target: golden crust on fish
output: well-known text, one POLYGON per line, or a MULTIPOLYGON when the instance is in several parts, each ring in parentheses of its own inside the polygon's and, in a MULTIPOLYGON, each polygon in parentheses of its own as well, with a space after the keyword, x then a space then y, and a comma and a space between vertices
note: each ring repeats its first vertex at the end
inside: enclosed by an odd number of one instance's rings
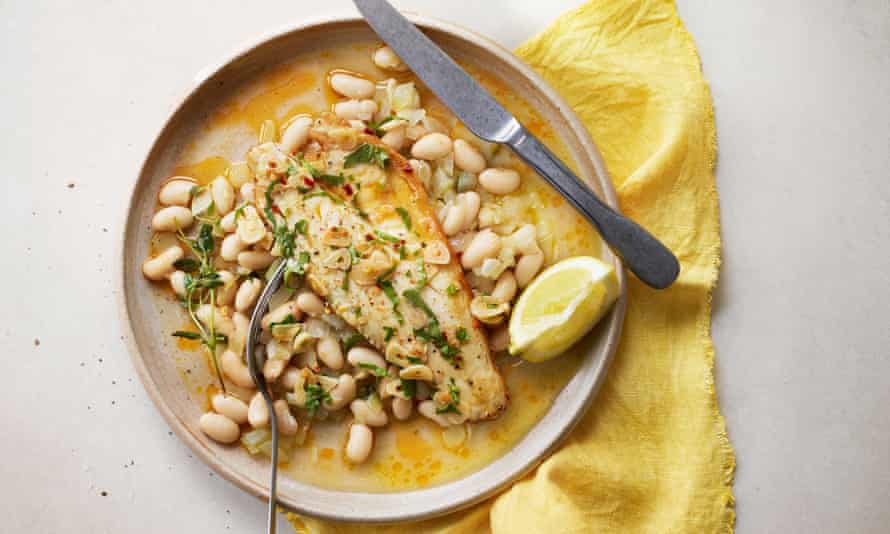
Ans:
POLYGON ((402 368, 424 364, 432 370, 437 410, 452 422, 473 421, 495 417, 507 406, 507 389, 490 355, 485 332, 470 314, 472 291, 465 280, 459 261, 440 227, 424 187, 402 156, 383 145, 377 137, 358 131, 328 113, 313 121, 309 141, 298 158, 283 153, 272 142, 252 148, 248 158, 258 177, 257 204, 266 209, 266 198, 272 198, 272 211, 285 218, 289 226, 302 228, 296 235, 295 249, 306 253, 296 261, 305 261, 305 278, 313 290, 326 299, 332 310, 357 330, 393 364, 402 368))

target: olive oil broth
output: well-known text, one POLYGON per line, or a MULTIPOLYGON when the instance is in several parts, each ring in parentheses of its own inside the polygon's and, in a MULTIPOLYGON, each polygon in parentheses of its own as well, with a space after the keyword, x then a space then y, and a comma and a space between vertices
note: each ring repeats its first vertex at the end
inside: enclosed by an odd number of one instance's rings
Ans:
MULTIPOLYGON (((290 478, 325 488, 352 491, 385 492, 408 490, 444 483, 471 474, 506 453, 541 419, 553 400, 577 370, 584 352, 582 345, 546 363, 531 363, 503 355, 496 360, 511 394, 508 409, 496 420, 463 425, 467 437, 460 446, 452 447, 439 426, 418 414, 406 421, 391 419, 388 426, 375 434, 373 451, 369 460, 358 466, 348 463, 343 453, 350 416, 346 413, 337 420, 314 421, 305 442, 282 460, 283 473, 290 478)), ((325 82, 330 70, 347 69, 380 81, 395 75, 377 68, 370 59, 378 44, 372 42, 341 46, 295 56, 291 61, 263 70, 250 81, 234 89, 227 101, 211 112, 182 152, 170 174, 191 176, 204 185, 225 172, 231 162, 243 160, 248 149, 255 143, 263 121, 273 119, 279 127, 296 115, 329 110, 338 99, 325 82)), ((504 198, 510 213, 536 226, 546 266, 567 257, 582 255, 602 256, 602 242, 590 225, 559 195, 504 146, 496 153, 497 165, 518 170, 523 180, 519 190, 504 198)), ((571 162, 569 154, 549 124, 499 80, 475 67, 466 69, 562 159, 571 162)), ((207 405, 210 395, 217 390, 210 360, 196 342, 180 340, 173 357, 192 398, 207 405)), ((394 76, 401 81, 415 80, 425 109, 450 128, 450 137, 470 139, 471 135, 411 73, 399 73, 394 76)), ((179 316, 161 316, 163 331, 182 330, 188 319, 184 312, 179 316)), ((161 236, 154 237, 151 248, 158 251, 165 245, 161 236)), ((166 290, 159 298, 173 299, 166 290)))

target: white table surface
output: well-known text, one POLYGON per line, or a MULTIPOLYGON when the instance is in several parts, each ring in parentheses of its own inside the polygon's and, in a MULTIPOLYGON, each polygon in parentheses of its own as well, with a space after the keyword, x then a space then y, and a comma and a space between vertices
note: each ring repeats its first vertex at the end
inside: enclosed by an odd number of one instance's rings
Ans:
MULTIPOLYGON (((699 46, 716 104, 720 151, 718 174, 725 250, 721 284, 715 296, 714 329, 720 401, 738 457, 736 484, 738 532, 888 532, 890 487, 890 278, 890 4, 887 0, 719 2, 683 0, 679 8, 699 46)), ((4 257, 0 335, 6 382, 0 390, 0 515, 4 532, 53 533, 262 532, 264 506, 213 474, 172 435, 139 384, 120 337, 112 275, 127 191, 154 135, 196 73, 260 32, 301 17, 350 8, 347 0, 265 2, 263 9, 247 10, 241 1, 87 2, 0 2, 2 155, 4 257)), ((513 48, 580 0, 403 0, 397 5, 464 24, 513 48)))

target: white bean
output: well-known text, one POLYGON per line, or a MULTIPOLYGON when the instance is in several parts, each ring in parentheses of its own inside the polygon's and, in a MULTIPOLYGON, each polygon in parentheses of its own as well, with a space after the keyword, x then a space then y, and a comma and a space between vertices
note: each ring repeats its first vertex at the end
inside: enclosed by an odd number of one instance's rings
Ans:
POLYGON ((283 151, 288 154, 293 154, 307 142, 312 122, 311 117, 305 116, 300 116, 293 120, 281 136, 280 146, 283 151))
POLYGON ((186 273, 179 270, 177 270, 170 274, 169 279, 171 287, 176 295, 182 297, 186 296, 186 285, 185 281, 186 277, 186 273))
POLYGON ((459 233, 463 228, 464 221, 466 218, 466 209, 464 205, 455 201, 455 203, 447 208, 446 208, 444 216, 442 219, 442 229, 445 234, 450 237, 459 233))
POLYGON ((217 289, 217 306, 230 306, 234 300, 237 290, 237 279, 231 272, 223 270, 224 271, 219 271, 219 278, 224 284, 217 289))
POLYGON ((325 313, 325 305, 321 298, 311 291, 303 291, 297 296, 296 303, 300 310, 311 316, 319 316, 325 313))
POLYGON ((254 305, 258 296, 261 292, 263 283, 260 279, 251 277, 242 282, 235 296, 235 309, 240 312, 245 312, 251 309, 254 305))
POLYGON ((382 46, 375 51, 372 57, 374 64, 378 67, 385 70, 406 71, 408 67, 389 46, 382 46))
POLYGON ((235 311, 232 316, 233 330, 232 334, 229 338, 228 344, 228 348, 238 354, 243 354, 249 326, 249 318, 243 313, 235 311))
POLYGON ((220 357, 220 365, 222 372, 231 382, 240 387, 247 388, 251 388, 255 387, 254 383, 250 375, 248 367, 243 361, 241 356, 230 350, 226 350, 220 357))
POLYGON ((505 270, 497 280, 493 289, 490 295, 496 302, 505 303, 510 303, 516 295, 517 289, 517 281, 515 275, 509 270, 505 270))
POLYGON ((301 311, 296 306, 295 301, 287 301, 276 308, 266 313, 261 321, 261 326, 263 330, 269 330, 271 324, 282 322, 290 314, 295 320, 299 321, 302 316, 301 311))
POLYGON ((454 155, 454 162, 460 169, 473 174, 480 174, 486 167, 486 161, 484 155, 475 147, 463 139, 458 139, 454 141, 453 151, 454 155))
POLYGON ((150 280, 157 281, 162 280, 171 274, 175 269, 173 264, 184 256, 184 254, 180 246, 174 245, 166 249, 156 256, 145 261, 142 266, 143 275, 150 280))
POLYGON ((235 201, 235 192, 230 182, 224 176, 219 176, 211 183, 210 188, 217 215, 225 215, 233 210, 235 201))
POLYGON ((239 194, 242 201, 251 203, 256 202, 256 198, 255 194, 256 188, 255 184, 252 182, 247 182, 242 185, 239 190, 239 194))
POLYGON ((167 206, 188 206, 191 198, 191 189, 197 185, 193 179, 186 177, 173 177, 166 182, 160 190, 158 195, 158 199, 161 204, 167 206))
POLYGON ((329 80, 331 88, 337 93, 351 99, 360 100, 373 98, 376 89, 375 83, 366 79, 348 74, 342 73, 338 73, 331 75, 329 80))
POLYGON ((490 332, 488 338, 489 350, 494 353, 501 352, 508 349, 510 341, 509 330, 508 326, 506 324, 490 332))
POLYGON ((235 215, 236 211, 232 211, 227 214, 221 218, 220 223, 220 227, 224 232, 228 234, 233 232, 237 229, 237 225, 235 215))
POLYGON ((243 424, 247 422, 248 407, 246 403, 240 399, 232 395, 228 395, 221 393, 217 393, 212 397, 211 402, 213 409, 218 413, 225 416, 238 424, 243 424))
POLYGON ((224 444, 231 444, 238 440, 240 436, 240 427, 233 421, 224 415, 208 412, 199 417, 199 427, 203 433, 215 441, 224 444))
POLYGON ((192 212, 187 208, 180 206, 169 206, 159 210, 153 217, 151 223, 152 229, 157 232, 173 232, 186 229, 191 225, 194 219, 192 212))
POLYGON ((277 426, 282 435, 289 436, 295 435, 300 427, 298 422, 291 412, 287 402, 283 399, 274 401, 273 406, 276 418, 277 426))
POLYGON ((451 153, 452 147, 451 139, 447 135, 437 132, 433 132, 425 135, 416 141, 411 149, 411 155, 415 158, 425 160, 436 160, 444 157, 451 153))
POLYGON ((279 378, 278 383, 287 390, 292 390, 301 378, 302 371, 298 367, 292 366, 288 366, 279 378))
POLYGON ((481 204, 481 197, 474 191, 468 191, 463 193, 458 194, 455 199, 456 204, 463 206, 463 218, 461 226, 461 230, 467 230, 471 228, 475 222, 479 212, 481 204))
POLYGON ((269 422, 269 413, 267 404, 261 392, 257 392, 250 401, 248 409, 248 421, 252 427, 259 428, 267 426, 269 422))
POLYGON ((355 399, 356 393, 356 382, 353 376, 348 374, 342 374, 338 379, 338 384, 329 393, 331 400, 326 402, 325 407, 332 411, 341 409, 355 399))
POLYGON ((501 248, 501 238, 489 229, 485 229, 476 234, 466 248, 461 257, 461 262, 463 267, 468 270, 480 266, 485 259, 497 256, 501 248))
POLYGON ((354 119, 359 120, 370 120, 378 109, 376 102, 372 100, 350 100, 334 104, 334 113, 339 117, 343 119, 350 120, 354 119))
POLYGON ((504 239, 504 245, 513 248, 521 254, 531 254, 540 253, 540 249, 536 241, 537 231, 535 226, 531 224, 525 224, 504 239))
POLYGON ((534 278, 543 265, 544 257, 542 251, 534 254, 525 254, 518 260, 514 269, 514 273, 517 283, 520 288, 525 288, 534 278))
POLYGON ((289 361, 278 359, 267 359, 263 365, 263 374, 267 382, 274 382, 280 377, 289 361))
POLYGON ((232 262, 237 260, 238 256, 248 245, 241 240, 237 233, 231 233, 224 238, 220 246, 220 256, 223 260, 232 262))
POLYGON ((237 256, 237 263, 241 266, 251 271, 258 271, 266 268, 271 265, 275 258, 268 252, 264 251, 242 251, 237 256))
POLYGON ((488 192, 497 195, 506 195, 512 193, 519 187, 520 181, 520 176, 518 172, 512 169, 498 168, 490 168, 483 171, 478 177, 480 185, 488 192))
POLYGON ((344 364, 344 360, 339 341, 330 335, 320 338, 316 346, 316 351, 318 356, 325 365, 331 369, 338 370, 342 368, 344 364))
POLYGON ((375 410, 371 408, 366 400, 360 399, 355 399, 350 404, 350 409, 357 422, 374 427, 382 427, 388 425, 388 418, 384 409, 375 410))
POLYGON ((365 347, 354 347, 349 350, 347 357, 348 362, 357 369, 360 369, 360 364, 371 365, 385 371, 387 366, 385 359, 375 350, 365 347))
POLYGON ((401 420, 406 420, 412 415, 413 409, 413 402, 412 400, 399 397, 394 397, 392 401, 392 412, 396 419, 401 420))
POLYGON ((406 140, 406 129, 403 125, 385 133, 381 139, 382 142, 394 150, 399 151, 404 147, 406 140))
POLYGON ((373 433, 369 427, 363 424, 355 423, 350 426, 346 448, 346 455, 348 460, 355 464, 363 463, 370 455, 373 445, 373 433))

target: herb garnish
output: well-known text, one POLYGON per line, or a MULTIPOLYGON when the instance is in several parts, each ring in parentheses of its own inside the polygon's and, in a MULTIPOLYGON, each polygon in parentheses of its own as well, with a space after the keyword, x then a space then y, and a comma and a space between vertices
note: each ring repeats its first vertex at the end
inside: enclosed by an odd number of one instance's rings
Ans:
POLYGON ((437 318, 428 305, 424 302, 417 289, 404 290, 402 294, 411 304, 420 309, 427 315, 430 320, 426 326, 422 328, 415 329, 414 333, 417 338, 433 344, 447 361, 456 367, 458 362, 456 358, 459 354, 459 350, 455 347, 449 344, 447 337, 441 331, 440 326, 437 318))
POLYGON ((416 395, 416 380, 408 379, 400 379, 400 384, 402 393, 408 398, 414 398, 416 395))
POLYGON ((467 330, 463 327, 461 327, 457 329, 456 334, 457 339, 462 343, 465 343, 468 339, 468 334, 467 330))
POLYGON ((372 130, 378 137, 383 137, 386 132, 381 129, 382 126, 394 120, 399 118, 395 116, 391 115, 380 120, 379 122, 371 121, 368 122, 368 128, 372 130))
POLYGON ((361 368, 369 370, 374 375, 378 377, 385 377, 387 373, 385 372, 387 371, 373 364, 364 363, 360 363, 357 365, 361 368))
POLYGON ((368 163, 375 164, 382 168, 386 167, 389 161, 389 156, 386 150, 380 147, 366 143, 364 143, 353 151, 346 155, 344 162, 344 167, 349 168, 361 163, 368 163))
POLYGON ((399 243, 400 239, 397 237, 387 233, 380 230, 375 229, 374 231, 376 236, 380 239, 387 242, 394 243, 399 243))
POLYGON ((324 174, 320 174, 317 179, 331 186, 338 186, 344 184, 346 179, 342 173, 338 175, 324 174))
POLYGON ((365 341, 365 339, 362 335, 358 333, 352 334, 343 341, 344 348, 344 352, 348 352, 352 348, 358 344, 365 341))
POLYGON ((399 301, 398 293, 393 286, 391 280, 383 280, 378 283, 379 287, 381 288, 388 299, 389 299, 393 306, 393 312, 400 324, 404 324, 404 319, 401 313, 398 309, 399 301))
POLYGON ((384 342, 388 342, 393 336, 394 334, 394 330, 393 328, 388 326, 384 326, 383 328, 385 333, 384 336, 384 342))
POLYGON ((445 407, 437 407, 436 412, 437 414, 450 413, 455 413, 460 414, 458 407, 460 399, 460 391, 456 386, 453 378, 449 378, 449 381, 447 385, 451 400, 445 407))
POLYGON ((330 402, 332 399, 329 393, 321 386, 317 384, 311 384, 307 383, 303 385, 306 393, 306 399, 305 408, 308 412, 310 416, 314 416, 317 411, 321 406, 323 402, 330 402))
POLYGON ((459 290, 458 289, 456 285, 452 283, 447 287, 446 291, 448 295, 449 296, 453 296, 457 294, 459 290))
POLYGON ((409 212, 403 207, 400 206, 395 208, 396 212, 398 213, 402 220, 406 228, 410 231, 412 228, 412 221, 409 212))

